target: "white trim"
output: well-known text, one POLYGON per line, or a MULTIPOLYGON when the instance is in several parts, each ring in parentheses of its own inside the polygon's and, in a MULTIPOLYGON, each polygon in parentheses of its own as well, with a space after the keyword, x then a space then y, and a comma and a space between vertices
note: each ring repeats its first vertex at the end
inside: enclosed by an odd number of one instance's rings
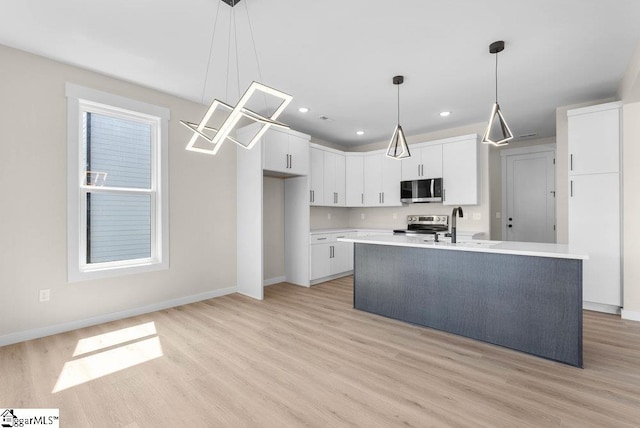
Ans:
MULTIPOLYGON (((320 144, 315 143, 311 143, 309 144, 310 148, 313 148, 332 153, 340 155, 344 155, 346 154, 344 151, 325 146, 320 144)), ((360 154, 362 153, 357 153, 360 154)))
POLYGON ((590 113, 603 111, 607 110, 618 109, 622 107, 622 101, 616 101, 607 103, 600 104, 573 109, 567 111, 567 116, 573 116, 590 113))
POLYGON ((583 309, 593 311, 599 312, 619 315, 621 312, 621 308, 617 306, 613 305, 604 304, 585 301, 583 301, 583 309))
POLYGON ((320 278, 310 281, 310 286, 317 285, 317 284, 329 281, 351 275, 355 272, 352 270, 348 271, 320 278))
POLYGON ((540 145, 536 145, 516 148, 504 149, 500 150, 501 157, 516 155, 537 153, 540 152, 556 151, 556 144, 542 144, 540 145))
POLYGON ((631 311, 623 309, 621 311, 621 318, 627 320, 635 321, 639 321, 640 323, 640 312, 635 311, 631 311))
POLYGON ((278 276, 280 277, 276 277, 268 279, 263 280, 263 286, 265 287, 269 286, 283 282, 286 282, 286 277, 284 276, 278 276))
POLYGON ((237 287, 228 287, 222 289, 214 290, 194 295, 182 297, 145 306, 101 315, 83 319, 15 333, 11 333, 0 337, 0 346, 3 346, 74 330, 104 323, 149 313, 184 305, 236 293, 237 287))
MULTIPOLYGON (((478 134, 468 134, 464 135, 445 138, 436 140, 424 141, 416 143, 408 143, 410 149, 412 150, 439 144, 444 144, 473 139, 477 142, 480 138, 478 134)), ((387 150, 388 149, 381 149, 368 151, 358 152, 343 152, 347 156, 359 156, 357 155, 366 156, 380 154, 386 154, 387 150)), ((325 146, 320 146, 321 148, 325 146)))
MULTIPOLYGON (((67 277, 69 282, 74 282, 141 273, 169 269, 169 200, 168 123, 170 116, 170 109, 84 87, 67 82, 65 88, 67 99, 67 249, 68 256, 67 267, 67 277), (121 262, 98 264, 89 266, 81 260, 81 248, 85 247, 83 227, 80 223, 83 218, 85 195, 89 188, 80 184, 84 181, 84 165, 82 165, 80 144, 81 128, 80 113, 87 110, 94 111, 115 116, 122 116, 154 125, 152 164, 153 177, 151 189, 141 189, 125 190, 124 193, 150 193, 155 210, 152 214, 152 251, 151 258, 134 261, 130 260, 121 262)), ((92 187, 90 191, 105 192, 122 192, 119 188, 101 189, 92 187)))

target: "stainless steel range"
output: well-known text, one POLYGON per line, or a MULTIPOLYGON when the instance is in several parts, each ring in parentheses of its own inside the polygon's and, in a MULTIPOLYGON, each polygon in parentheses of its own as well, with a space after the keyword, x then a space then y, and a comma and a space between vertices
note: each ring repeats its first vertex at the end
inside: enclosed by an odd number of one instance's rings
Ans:
POLYGON ((427 234, 444 233, 448 232, 449 226, 449 215, 409 215, 407 218, 407 230, 394 230, 394 234, 427 234))

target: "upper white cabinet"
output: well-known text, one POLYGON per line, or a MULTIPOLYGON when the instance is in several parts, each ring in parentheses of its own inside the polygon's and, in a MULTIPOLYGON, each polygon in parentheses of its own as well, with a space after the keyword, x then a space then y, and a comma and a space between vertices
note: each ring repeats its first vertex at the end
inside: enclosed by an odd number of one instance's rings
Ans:
POLYGON ((310 152, 310 192, 309 197, 310 205, 316 206, 320 206, 324 204, 324 151, 314 147, 311 147, 310 152))
POLYGON ((335 152, 324 151, 324 165, 323 169, 324 181, 324 206, 345 206, 345 158, 344 154, 334 153, 335 152))
POLYGON ((459 141, 449 142, 442 144, 442 167, 443 189, 443 205, 476 205, 479 203, 480 187, 478 160, 478 137, 474 135, 459 141))
POLYGON ((262 139, 264 148, 263 167, 264 170, 282 173, 289 175, 309 175, 309 137, 303 134, 289 130, 278 130, 270 128, 264 135, 262 139))
POLYGON ((383 153, 364 156, 364 206, 401 206, 400 197, 401 163, 399 160, 389 158, 383 153))
POLYGON ((569 175, 619 172, 620 159, 619 155, 620 127, 620 103, 609 103, 604 105, 583 108, 569 111, 568 116, 569 171, 569 175))
POLYGON ((442 144, 434 144, 428 146, 411 149, 411 157, 401 160, 402 177, 402 181, 415 180, 431 178, 442 178, 442 144))
POLYGON ((315 145, 312 145, 310 151, 310 164, 311 162, 309 197, 310 205, 315 206, 345 206, 345 173, 345 158, 344 153, 336 150, 315 145))
POLYGON ((350 154, 345 157, 346 169, 346 182, 345 186, 346 198, 346 206, 353 207, 364 206, 364 155, 358 154, 350 154))

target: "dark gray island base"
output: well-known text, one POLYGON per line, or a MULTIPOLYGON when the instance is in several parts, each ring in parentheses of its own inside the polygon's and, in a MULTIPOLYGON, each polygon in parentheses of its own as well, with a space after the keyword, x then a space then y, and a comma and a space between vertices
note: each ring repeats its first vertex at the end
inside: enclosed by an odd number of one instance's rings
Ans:
POLYGON ((582 260, 577 259, 525 256, 519 255, 368 244, 355 242, 354 307, 360 310, 468 337, 579 367, 583 366, 582 347, 582 260))

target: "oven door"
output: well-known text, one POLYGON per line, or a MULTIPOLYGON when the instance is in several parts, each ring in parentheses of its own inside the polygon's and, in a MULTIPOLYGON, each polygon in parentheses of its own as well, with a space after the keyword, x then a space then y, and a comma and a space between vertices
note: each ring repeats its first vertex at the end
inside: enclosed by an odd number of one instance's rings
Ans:
POLYGON ((417 203, 438 202, 442 202, 442 178, 434 178, 430 179, 416 180, 406 181, 402 181, 400 185, 401 197, 401 202, 406 203, 417 203))

